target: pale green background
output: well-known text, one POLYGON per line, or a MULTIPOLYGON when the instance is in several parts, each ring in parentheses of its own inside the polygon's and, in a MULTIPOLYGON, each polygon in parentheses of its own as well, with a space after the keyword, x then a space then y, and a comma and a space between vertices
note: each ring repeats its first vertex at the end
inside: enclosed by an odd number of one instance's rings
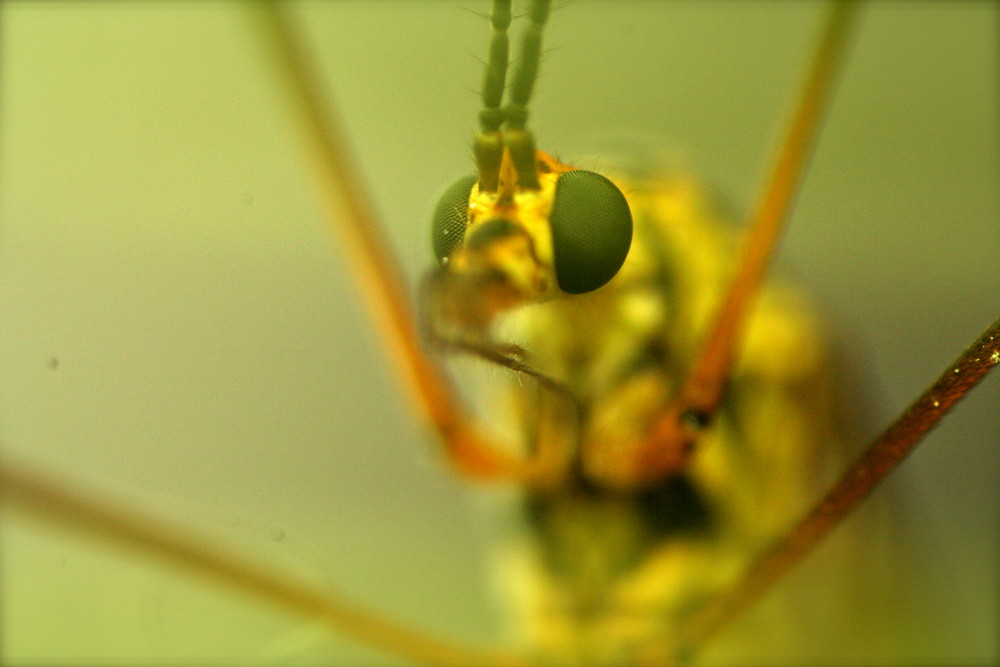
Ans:
MULTIPOLYGON (((248 16, 232 3, 8 3, 4 6, 0 90, 0 289, 0 433, 5 451, 234 540, 304 577, 322 581, 449 636, 499 643, 500 626, 483 572, 491 539, 456 481, 436 460, 436 445, 402 402, 353 283, 321 223, 317 199, 287 107, 248 16)), ((867 408, 882 424, 931 380, 999 311, 1000 221, 996 5, 883 3, 869 8, 783 250, 784 260, 826 300, 860 366, 874 379, 867 408)), ((819 7, 811 4, 566 2, 553 18, 532 118, 542 146, 567 158, 588 153, 603 133, 661 137, 742 210, 751 202, 817 25, 819 7)), ((396 252, 412 284, 431 261, 425 219, 437 192, 467 170, 487 25, 456 2, 341 2, 310 5, 304 15, 331 89, 337 95, 396 252)), ((263 661, 275 639, 301 622, 164 569, 4 512, 2 538, 2 655, 4 661, 263 661)), ((968 619, 960 658, 996 660, 1000 382, 994 377, 907 463, 905 515, 921 528, 933 577, 968 619)), ((336 638, 331 650, 346 663, 386 659, 336 638)))

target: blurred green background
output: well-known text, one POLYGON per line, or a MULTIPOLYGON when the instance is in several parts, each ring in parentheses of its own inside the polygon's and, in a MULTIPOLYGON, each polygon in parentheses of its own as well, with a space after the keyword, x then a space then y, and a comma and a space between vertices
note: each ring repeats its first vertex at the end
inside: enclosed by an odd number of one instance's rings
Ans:
MULTIPOLYGON (((301 577, 331 585, 448 636, 499 644, 502 625, 486 570, 494 534, 470 507, 464 485, 439 464, 435 442, 403 402, 346 265, 322 225, 317 196, 281 85, 245 9, 236 3, 14 3, 3 4, 0 92, 0 430, 4 451, 232 541, 301 577)), ((1000 216, 996 4, 878 2, 864 11, 860 32, 783 248, 783 262, 824 300, 856 363, 871 378, 870 394, 852 398, 879 425, 891 418, 996 315, 1000 282, 1000 216)), ((532 117, 541 147, 566 159, 592 154, 608 135, 638 146, 662 140, 679 162, 702 174, 742 212, 752 201, 817 29, 820 6, 810 3, 565 2, 553 17, 532 117)), ((431 260, 426 219, 437 192, 471 168, 469 153, 488 26, 473 13, 451 1, 304 3, 300 14, 344 115, 400 264, 413 285, 431 260)), ((314 638, 300 620, 73 534, 60 532, 3 509, 0 583, 0 658, 7 663, 283 661, 314 638)), ((986 664, 997 659, 1000 429, 1000 382, 993 377, 936 432, 892 483, 930 569, 907 585, 937 583, 966 617, 967 634, 944 655, 986 664)), ((392 660, 334 637, 322 657, 355 664, 392 660)), ((487 2, 462 4, 485 13, 487 2)))

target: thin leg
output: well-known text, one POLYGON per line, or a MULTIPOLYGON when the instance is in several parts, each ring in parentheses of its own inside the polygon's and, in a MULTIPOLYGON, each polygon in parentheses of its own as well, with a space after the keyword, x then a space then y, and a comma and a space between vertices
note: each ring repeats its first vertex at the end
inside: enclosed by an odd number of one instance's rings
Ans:
POLYGON ((869 447, 798 525, 756 559, 733 589, 708 605, 692 618, 677 638, 672 638, 675 653, 682 655, 703 644, 729 623, 737 618, 803 559, 907 457, 925 435, 974 387, 992 370, 1000 364, 1000 320, 996 320, 955 362, 947 367, 935 383, 920 396, 869 447))
POLYGON ((339 238, 346 238, 362 289, 391 355, 421 414, 441 436, 448 456, 463 474, 486 479, 507 479, 528 482, 548 474, 538 459, 523 460, 503 451, 470 417, 444 372, 420 345, 419 328, 407 298, 402 277, 383 234, 347 139, 338 121, 339 115, 329 96, 322 95, 310 60, 295 35, 291 20, 281 3, 260 3, 261 22, 272 44, 302 116, 303 127, 312 149, 317 175, 327 198, 328 218, 339 238))
POLYGON ((852 0, 843 0, 833 6, 786 136, 751 224, 737 273, 700 351, 687 373, 678 396, 652 428, 649 439, 639 454, 636 463, 639 476, 650 481, 658 480, 684 465, 693 451, 699 432, 708 424, 719 407, 740 345, 748 314, 765 277, 804 171, 806 159, 817 136, 820 117, 830 92, 835 73, 844 57, 849 30, 853 22, 856 6, 852 0))
POLYGON ((423 664, 460 666, 474 664, 515 666, 523 663, 511 656, 468 649, 432 637, 331 592, 299 583, 212 545, 185 527, 171 524, 145 513, 96 500, 62 480, 53 480, 5 457, 0 465, 0 496, 5 504, 12 504, 43 518, 73 529, 81 529, 132 549, 139 548, 170 564, 182 567, 274 604, 302 613, 354 638, 423 664))

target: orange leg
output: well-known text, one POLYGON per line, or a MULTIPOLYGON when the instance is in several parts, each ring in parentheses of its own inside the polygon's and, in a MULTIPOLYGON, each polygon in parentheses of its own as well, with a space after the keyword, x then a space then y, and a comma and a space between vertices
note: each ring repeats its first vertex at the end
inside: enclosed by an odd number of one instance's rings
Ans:
POLYGON ((338 237, 346 240, 351 250, 348 254, 355 263, 358 280, 397 368, 414 401, 417 411, 441 436, 447 456, 461 473, 474 478, 515 480, 528 483, 547 475, 546 466, 539 458, 524 460, 504 452, 470 416, 444 371, 420 345, 419 328, 402 279, 361 178, 359 168, 339 123, 325 120, 340 117, 329 95, 321 95, 310 59, 295 35, 290 20, 278 5, 265 5, 268 13, 263 25, 272 39, 275 54, 290 85, 314 159, 314 164, 329 210, 328 218, 338 237))
POLYGON ((649 439, 637 457, 637 477, 650 481, 659 480, 684 466, 694 450, 699 432, 708 424, 719 407, 741 343, 746 321, 767 272, 804 171, 806 160, 817 137, 821 113, 828 97, 836 71, 845 54, 847 39, 857 7, 850 0, 836 4, 832 9, 786 136, 757 210, 752 219, 737 273, 700 351, 687 372, 679 393, 662 416, 652 427, 649 439))

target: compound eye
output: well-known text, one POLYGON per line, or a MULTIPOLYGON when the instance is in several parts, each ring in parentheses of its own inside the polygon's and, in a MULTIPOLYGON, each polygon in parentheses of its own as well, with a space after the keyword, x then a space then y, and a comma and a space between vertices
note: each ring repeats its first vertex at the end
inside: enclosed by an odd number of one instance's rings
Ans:
POLYGON ((575 170, 562 174, 557 182, 550 220, 557 282, 562 291, 571 294, 581 294, 595 290, 610 281, 621 267, 630 248, 632 236, 632 216, 624 195, 610 180, 594 172, 575 170))
POLYGON ((434 210, 432 222, 432 242, 435 255, 439 262, 443 264, 455 249, 463 243, 468 223, 468 209, 471 192, 477 181, 477 176, 473 174, 459 179, 446 189, 440 198, 434 210))

